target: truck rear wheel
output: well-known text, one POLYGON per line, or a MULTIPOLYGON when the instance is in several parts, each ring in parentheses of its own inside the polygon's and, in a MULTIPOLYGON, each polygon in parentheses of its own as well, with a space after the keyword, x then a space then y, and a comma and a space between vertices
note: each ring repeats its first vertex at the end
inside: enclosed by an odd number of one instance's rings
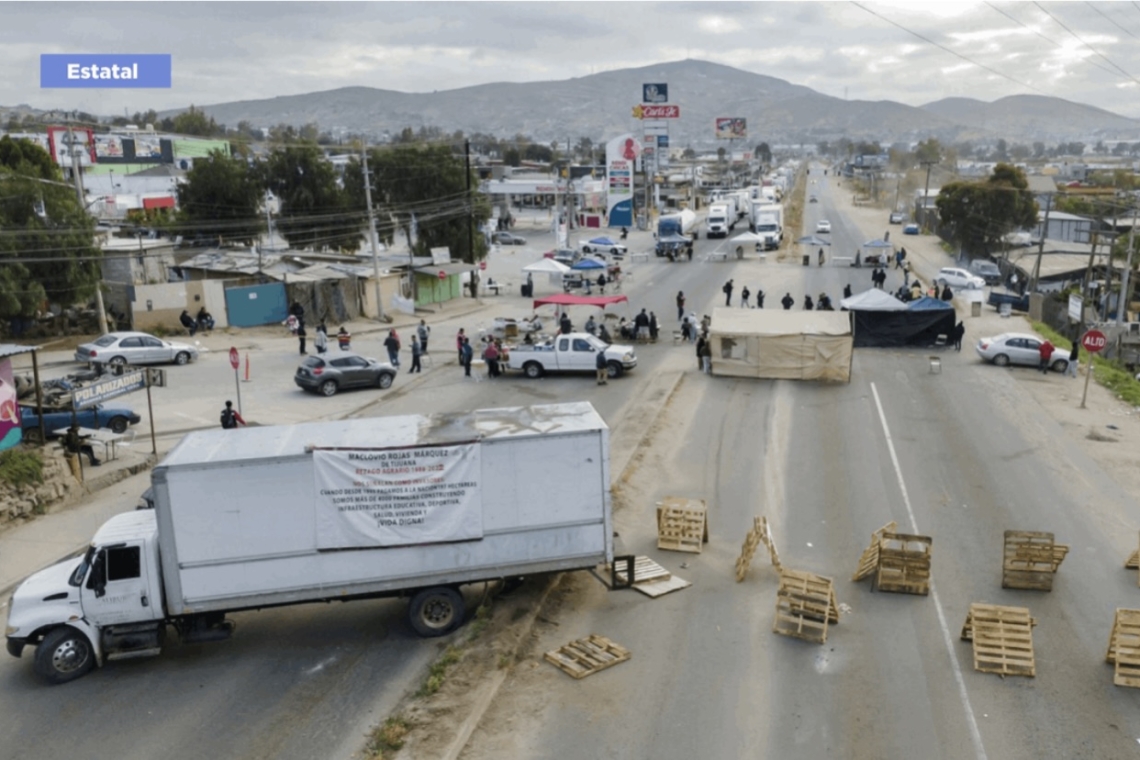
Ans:
POLYGON ((84 675, 94 667, 95 659, 92 647, 86 636, 74 628, 67 626, 61 626, 49 632, 37 647, 33 663, 36 673, 50 683, 56 685, 74 680, 84 675))
POLYGON ((543 373, 543 369, 540 363, 531 361, 524 364, 523 369, 525 374, 528 378, 535 379, 539 378, 543 373))
POLYGON ((435 587, 420 591, 413 596, 409 605, 409 621, 414 631, 422 637, 437 637, 447 634, 461 625, 465 616, 465 603, 463 597, 456 589, 449 587, 435 587))

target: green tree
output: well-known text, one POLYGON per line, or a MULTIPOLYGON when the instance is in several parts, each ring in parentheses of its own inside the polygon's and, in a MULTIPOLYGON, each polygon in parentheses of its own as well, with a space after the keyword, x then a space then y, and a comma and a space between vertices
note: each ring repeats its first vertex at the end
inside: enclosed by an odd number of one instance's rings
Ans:
POLYGON ((831 155, 832 148, 829 142, 827 140, 818 142, 816 147, 818 155, 823 156, 827 156, 831 155))
POLYGON ((46 151, 28 140, 0 139, 0 226, 4 232, 0 237, 0 317, 31 317, 49 301, 69 306, 83 302, 93 295, 101 277, 100 266, 101 251, 93 243, 94 222, 79 203, 73 189, 68 185, 46 151))
POLYGON ((690 147, 686 147, 682 153, 682 158, 689 160, 695 159, 697 155, 695 150, 690 147))
POLYGON ((135 112, 130 121, 141 128, 148 124, 156 124, 160 121, 157 113, 154 109, 150 109, 144 112, 135 112))
MULTIPOLYGON (((374 204, 394 220, 381 228, 381 236, 390 242, 397 227, 410 237, 411 222, 414 217, 418 235, 413 247, 418 254, 427 255, 432 247, 449 247, 453 259, 473 263, 484 258, 487 252, 486 242, 479 228, 491 217, 490 201, 479 192, 477 179, 466 171, 464 157, 441 145, 402 145, 383 150, 373 149, 369 155, 374 204), (474 244, 474 251, 469 244, 469 238, 474 244)), ((345 183, 355 207, 364 208, 363 180, 360 163, 352 162, 346 171, 345 183)))
POLYGON ((1003 138, 999 138, 995 146, 992 156, 997 162, 1004 162, 1009 160, 1008 142, 1003 138))
POLYGON ((327 246, 337 249, 355 249, 361 241, 365 223, 361 204, 353 208, 347 193, 339 187, 336 171, 314 144, 273 150, 261 168, 263 185, 272 191, 281 202, 281 212, 276 222, 277 228, 293 248, 320 248, 327 246))
POLYGON ((512 167, 519 167, 521 164, 522 158, 518 149, 514 147, 510 147, 505 150, 503 154, 503 163, 512 167))
POLYGON ((946 226, 950 236, 969 255, 981 255, 997 249, 1003 237, 1016 229, 1031 228, 1037 224, 1038 209, 1023 172, 1012 165, 999 162, 988 179, 980 181, 957 181, 943 186, 936 200, 936 204, 942 224, 946 226))
POLYGON ((929 162, 940 163, 944 157, 945 150, 939 141, 935 138, 929 138, 918 143, 915 150, 915 157, 918 162, 929 162))
POLYGON ((213 136, 224 130, 220 129, 212 117, 207 117, 205 113, 191 105, 189 110, 181 113, 174 117, 171 131, 180 134, 208 137, 213 136))
POLYGON ((1023 161, 1027 159, 1031 156, 1031 149, 1026 145, 1019 143, 1014 143, 1009 149, 1009 154, 1014 160, 1023 161))
POLYGON ((860 141, 855 147, 855 155, 878 155, 882 153, 882 148, 880 144, 876 142, 860 141))
POLYGON ((722 146, 717 148, 718 162, 725 163, 727 153, 726 149, 722 146))
POLYGON ((1046 153, 1046 146, 1044 142, 1039 141, 1035 141, 1032 146, 1033 150, 1033 157, 1036 159, 1040 159, 1044 157, 1046 153))
POLYGON ((767 142, 761 142, 754 148, 754 156, 760 161, 765 164, 771 164, 772 160, 772 155, 770 147, 767 142))
POLYGON ((206 160, 197 159, 187 173, 185 182, 178 187, 179 215, 178 220, 180 227, 197 236, 252 243, 265 228, 260 208, 264 194, 264 187, 256 169, 252 168, 246 160, 227 156, 221 151, 212 151, 206 160))

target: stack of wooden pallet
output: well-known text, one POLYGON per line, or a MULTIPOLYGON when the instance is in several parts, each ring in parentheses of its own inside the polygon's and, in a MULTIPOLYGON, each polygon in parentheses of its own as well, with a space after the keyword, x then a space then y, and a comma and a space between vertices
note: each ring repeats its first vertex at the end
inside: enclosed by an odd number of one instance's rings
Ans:
POLYGON ((658 549, 700 553, 704 543, 709 542, 707 511, 707 506, 703 500, 674 497, 667 497, 657 504, 658 549))
POLYGON ((961 635, 962 640, 972 641, 975 671, 995 673, 1004 676, 1010 675, 1035 677, 1035 658, 1032 637, 1032 627, 1037 624, 1026 608, 973 603, 970 607, 961 635))
POLYGON ((1068 546, 1054 543, 1054 533, 1046 532, 1018 531, 1005 531, 1004 542, 1002 587, 1007 588, 1051 591, 1055 574, 1069 550, 1068 546))
POLYGON ((828 624, 838 624, 838 608, 831 579, 803 571, 781 568, 773 631, 779 634, 803 639, 821 644, 826 643, 828 624))

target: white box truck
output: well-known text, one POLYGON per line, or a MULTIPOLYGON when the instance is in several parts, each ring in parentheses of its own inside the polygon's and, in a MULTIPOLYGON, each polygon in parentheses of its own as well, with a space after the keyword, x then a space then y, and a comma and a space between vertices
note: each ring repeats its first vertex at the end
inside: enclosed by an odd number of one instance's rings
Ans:
POLYGON ((710 206, 706 224, 708 238, 721 237, 726 237, 735 222, 735 213, 730 210, 730 205, 722 200, 710 206))
POLYGON ((33 669, 49 683, 69 682, 108 660, 158 655, 168 625, 187 643, 227 639, 234 629, 226 613, 295 604, 406 595, 411 627, 422 636, 443 636, 465 620, 461 584, 591 567, 613 559, 608 427, 588 402, 427 415, 417 415, 195 432, 185 437, 152 472, 153 507, 114 516, 98 530, 86 553, 33 574, 18 587, 11 600, 6 631, 8 653, 17 657, 34 645, 33 669))

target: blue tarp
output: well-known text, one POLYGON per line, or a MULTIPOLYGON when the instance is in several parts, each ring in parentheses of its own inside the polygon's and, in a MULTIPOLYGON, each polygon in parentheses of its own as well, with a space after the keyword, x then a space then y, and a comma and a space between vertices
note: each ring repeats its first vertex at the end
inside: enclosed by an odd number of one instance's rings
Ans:
POLYGON ((907 309, 913 311, 923 311, 953 309, 953 305, 946 301, 928 296, 925 296, 917 300, 908 303, 907 309))

